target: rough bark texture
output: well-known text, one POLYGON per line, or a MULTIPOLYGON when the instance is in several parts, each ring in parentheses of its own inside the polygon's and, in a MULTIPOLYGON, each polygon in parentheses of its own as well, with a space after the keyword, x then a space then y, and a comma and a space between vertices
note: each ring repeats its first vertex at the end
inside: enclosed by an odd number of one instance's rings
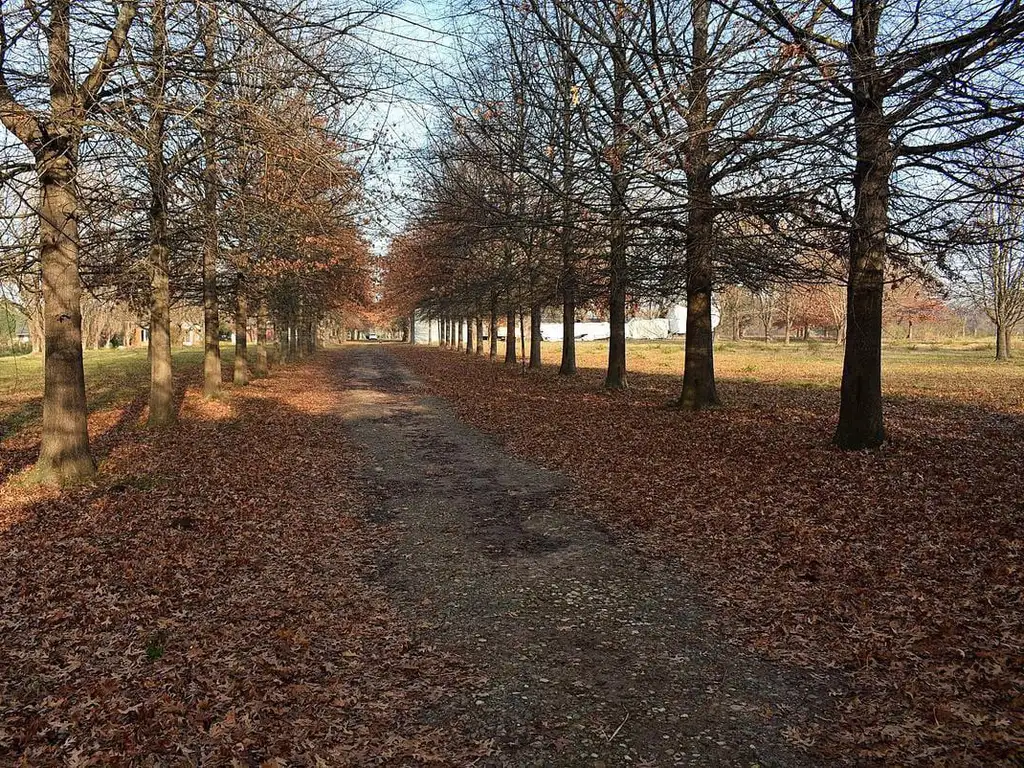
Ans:
POLYGON ((205 113, 202 134, 205 167, 203 172, 205 225, 206 229, 203 250, 204 359, 204 381, 203 392, 206 397, 214 397, 219 394, 221 387, 221 362, 219 340, 219 315, 217 273, 217 264, 219 252, 219 233, 218 210, 219 178, 217 166, 216 127, 217 119, 217 67, 215 49, 218 35, 217 8, 215 3, 211 3, 207 10, 208 15, 203 28, 204 60, 205 70, 211 79, 204 105, 205 113))
POLYGON ((233 372, 233 380, 236 385, 243 386, 249 384, 249 370, 247 352, 248 302, 244 287, 244 281, 240 277, 236 302, 236 307, 234 323, 235 335, 235 352, 233 372))
MULTIPOLYGON (((263 377, 267 376, 269 371, 267 343, 267 311, 265 301, 261 300, 258 307, 257 316, 256 341, 257 345, 256 352, 256 360, 254 373, 258 377, 263 377)), ((344 340, 344 331, 341 336, 344 340)))
POLYGON ((530 341, 529 368, 538 368, 542 365, 541 353, 542 335, 541 331, 542 313, 542 308, 540 304, 533 304, 531 307, 530 320, 530 341))
POLYGON ((164 0, 153 0, 151 23, 154 53, 154 81, 149 94, 151 104, 146 139, 147 165, 151 199, 149 212, 151 289, 149 353, 151 372, 148 425, 152 427, 164 426, 174 422, 170 319, 169 259, 167 215, 168 191, 164 146, 166 116, 164 107, 167 55, 166 9, 164 0))
POLYGON ((497 309, 496 298, 492 297, 489 319, 489 359, 494 360, 497 358, 497 309))
POLYGON ((697 410, 718 404, 714 367, 712 308, 714 213, 707 125, 709 106, 707 88, 710 64, 708 54, 709 0, 695 0, 692 7, 693 65, 687 118, 689 133, 687 148, 689 196, 687 205, 686 260, 687 288, 687 313, 683 385, 678 406, 688 410, 697 410))
POLYGON ((562 323, 563 329, 562 347, 559 374, 564 375, 575 375, 577 371, 575 329, 575 287, 571 282, 563 285, 562 323))
POLYGON ((1008 342, 1008 333, 1005 325, 996 324, 996 360, 1002 361, 1010 359, 1010 352, 1008 342))
POLYGON ((150 215, 151 236, 150 251, 151 271, 150 344, 150 358, 151 374, 148 423, 151 427, 167 425, 175 421, 173 397, 170 321, 170 301, 166 209, 164 201, 158 202, 164 196, 155 190, 150 215))
POLYGON ((609 310, 610 332, 605 388, 622 389, 627 386, 626 363, 625 311, 627 280, 627 259, 626 206, 627 179, 625 167, 626 136, 625 101, 627 82, 624 42, 621 38, 621 24, 616 24, 616 49, 613 53, 613 149, 611 159, 611 183, 609 205, 609 224, 610 232, 609 255, 609 310))
MULTIPOLYGON (((89 449, 82 339, 81 282, 79 271, 78 197, 76 182, 78 155, 83 121, 88 108, 86 101, 93 99, 105 79, 103 58, 79 90, 72 81, 72 57, 69 0, 56 0, 50 4, 50 21, 47 31, 51 119, 45 126, 5 95, 2 111, 5 125, 33 152, 40 189, 39 217, 44 329, 44 380, 42 440, 36 471, 42 481, 64 483, 86 479, 96 471, 89 449)), ((113 54, 108 65, 112 65, 121 47, 116 28, 107 47, 113 54)), ((134 9, 123 28, 125 36, 134 13, 134 9)))
POLYGON ((847 304, 846 342, 841 390, 840 414, 834 441, 840 448, 855 450, 880 446, 885 439, 881 379, 882 306, 888 223, 889 184, 893 160, 888 126, 884 111, 882 86, 876 64, 875 47, 882 7, 880 3, 862 3, 855 6, 850 53, 854 91, 853 112, 857 151, 857 160, 854 177, 855 209, 850 234, 850 262, 847 304))
POLYGON ((575 375, 577 371, 575 333, 575 320, 577 280, 573 247, 573 202, 572 198, 574 171, 574 149, 571 141, 573 110, 571 89, 574 75, 574 64, 569 56, 564 56, 565 72, 562 95, 562 205, 559 244, 561 263, 562 324, 563 328, 559 375, 575 375))
POLYGON ((515 308, 508 310, 506 316, 506 323, 507 329, 506 336, 505 355, 504 362, 509 365, 513 365, 517 363, 516 340, 515 317, 515 308))
POLYGON ((64 483, 85 479, 94 473, 95 466, 89 450, 81 326, 81 285, 78 270, 78 229, 76 216, 77 198, 74 189, 74 159, 63 152, 53 157, 45 157, 38 164, 41 193, 40 216, 40 254, 43 282, 45 340, 42 445, 36 469, 42 479, 64 483))

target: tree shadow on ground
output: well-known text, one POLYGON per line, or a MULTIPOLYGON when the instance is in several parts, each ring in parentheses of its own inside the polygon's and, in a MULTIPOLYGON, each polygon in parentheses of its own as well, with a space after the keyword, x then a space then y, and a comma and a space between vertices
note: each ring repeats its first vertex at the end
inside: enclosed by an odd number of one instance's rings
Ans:
POLYGON ((835 390, 722 378, 719 385, 724 406, 692 414, 669 407, 678 395, 682 377, 660 374, 630 374, 630 391, 604 392, 600 370, 584 369, 576 379, 560 378, 552 367, 527 373, 472 358, 459 366, 441 351, 408 349, 394 350, 467 420, 499 436, 514 452, 570 474, 576 483, 579 508, 639 540, 646 551, 671 558, 717 596, 730 633, 749 644, 802 664, 835 666, 848 672, 859 697, 849 705, 845 726, 831 735, 849 755, 909 763, 921 755, 958 765, 968 755, 980 765, 1008 761, 1018 748, 1019 732, 1004 725, 1016 706, 1015 649, 1024 639, 1024 591, 1016 571, 1024 509, 1019 502, 1024 473, 1024 415, 981 404, 934 397, 888 397, 886 408, 889 441, 876 451, 843 452, 831 444, 839 397, 835 390))
POLYGON ((411 638, 379 588, 365 581, 384 537, 361 522, 362 502, 350 478, 356 458, 342 436, 339 419, 326 407, 317 410, 312 380, 299 369, 226 396, 222 421, 205 420, 203 399, 190 388, 177 427, 144 433, 130 428, 141 412, 133 407, 96 442, 106 457, 98 481, 28 505, 0 535, 0 597, 4 602, 4 642, 0 647, 0 761, 52 766, 85 756, 100 764, 190 761, 219 764, 319 758, 329 764, 371 764, 383 755, 398 765, 443 758, 466 764, 482 754, 480 745, 425 723, 421 710, 448 689, 465 685, 458 667, 411 638))
MULTIPOLYGON (((148 392, 136 395, 127 401, 109 396, 93 398, 89 400, 90 422, 90 448, 97 463, 101 462, 118 443, 137 426, 140 417, 148 408, 148 392), (114 412, 117 416, 112 420, 108 417, 114 412)), ((42 416, 42 397, 33 400, 20 409, 22 431, 12 433, 5 446, 0 442, 3 451, 0 455, 0 486, 32 465, 38 456, 40 447, 39 422, 42 416)), ((195 383, 197 373, 193 369, 175 373, 172 398, 175 414, 180 413, 186 390, 195 383)))

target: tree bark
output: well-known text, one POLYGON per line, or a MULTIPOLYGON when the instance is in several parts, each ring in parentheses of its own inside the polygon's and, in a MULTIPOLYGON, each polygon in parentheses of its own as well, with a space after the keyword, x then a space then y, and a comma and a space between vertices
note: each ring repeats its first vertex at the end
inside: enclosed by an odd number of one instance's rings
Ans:
POLYGON ((74 188, 75 164, 72 147, 68 147, 66 151, 43 156, 37 163, 41 193, 40 214, 40 259, 42 267, 45 340, 42 442, 36 470, 42 480, 61 484, 86 479, 94 473, 96 468, 89 449, 82 340, 81 285, 78 269, 79 255, 78 248, 77 195, 74 188))
POLYGON ((153 83, 149 91, 150 111, 146 139, 147 166, 151 200, 149 213, 151 289, 149 358, 151 370, 148 427, 164 426, 174 422, 170 319, 169 259, 167 214, 168 202, 167 170, 164 155, 166 116, 164 104, 166 81, 167 54, 166 5, 164 0, 154 0, 151 11, 151 27, 153 39, 153 83))
POLYGON ((625 102, 627 83, 625 48, 621 23, 620 5, 616 10, 615 43, 612 84, 613 95, 611 173, 609 205, 609 311, 610 333, 605 388, 622 389, 627 387, 625 321, 627 274, 626 195, 628 182, 625 166, 626 140, 625 102))
POLYGON ((496 360, 497 356, 497 343, 498 345, 497 332, 498 323, 497 314, 497 301, 496 297, 492 296, 489 318, 489 360, 496 360))
POLYGON ((78 200, 76 178, 82 116, 71 78, 70 5, 69 0, 57 0, 51 4, 51 18, 48 33, 51 104, 55 118, 54 135, 34 151, 40 190, 39 222, 45 344, 42 440, 36 470, 41 480, 61 484, 86 479, 94 473, 96 468, 89 449, 82 337, 81 282, 79 270, 78 200))
POLYGON ((269 366, 268 362, 267 339, 267 311, 265 301, 261 299, 258 306, 257 315, 257 330, 256 341, 257 345, 256 354, 255 375, 259 377, 264 377, 268 375, 269 366))
POLYGON ((850 262, 847 304, 846 340, 839 419, 834 441, 840 448, 852 450, 877 447, 885 440, 881 378, 882 309, 887 244, 889 189, 893 160, 875 49, 882 4, 856 4, 850 55, 853 72, 853 110, 857 157, 854 177, 855 207, 850 234, 850 262))
POLYGON ((483 316, 478 314, 475 320, 476 326, 476 347, 475 352, 477 356, 482 356, 484 352, 483 339, 483 316))
POLYGON ((504 362, 508 365, 514 365, 517 363, 516 342, 515 317, 515 308, 509 308, 506 315, 506 326, 507 326, 504 362))
POLYGON ((698 410, 718 404, 714 367, 714 340, 712 318, 712 297, 713 263, 712 259, 713 215, 709 194, 695 194, 699 185, 694 185, 688 205, 687 260, 687 312, 683 388, 678 403, 681 408, 688 410, 698 410))
POLYGON ((233 380, 236 385, 243 386, 249 384, 249 370, 247 354, 248 300, 244 278, 240 274, 237 289, 234 324, 235 328, 235 354, 233 370, 233 380))
POLYGON ((541 330, 542 316, 542 307, 539 303, 535 303, 531 305, 530 316, 530 341, 529 368, 540 368, 542 364, 542 334, 541 330))
POLYGON ((559 375, 575 375, 577 371, 575 329, 575 288, 571 281, 573 277, 569 276, 570 283, 563 283, 562 298, 562 345, 559 375))
POLYGON ((466 329, 466 338, 465 351, 467 355, 472 355, 474 352, 472 317, 467 317, 465 321, 466 329))
POLYGON ((1010 359, 1010 352, 1008 343, 1009 337, 1007 326, 1002 323, 996 323, 996 360, 1003 361, 1010 359))
POLYGON ((687 315, 683 386, 678 405, 687 410, 698 410, 718 404, 714 367, 712 308, 714 215, 708 125, 710 59, 708 49, 710 0, 694 0, 691 15, 693 63, 689 86, 690 93, 687 116, 689 134, 686 149, 688 166, 687 179, 690 191, 687 207, 686 260, 687 290, 687 315))
POLYGON ((164 193, 155 191, 150 216, 151 235, 150 256, 152 275, 151 284, 150 339, 150 356, 151 374, 148 423, 150 427, 166 426, 176 421, 173 405, 172 360, 171 353, 169 269, 168 260, 166 207, 165 200, 157 203, 157 197, 164 198, 164 193))
POLYGON ((205 167, 203 173, 204 195, 204 208, 206 229, 203 250, 204 361, 204 396, 210 398, 218 395, 221 388, 221 363, 219 339, 219 314, 217 276, 217 266, 219 251, 219 233, 218 210, 219 184, 216 132, 218 99, 217 94, 218 77, 215 46, 218 37, 217 4, 211 1, 207 10, 207 17, 203 25, 204 67, 210 81, 204 103, 202 138, 205 167))

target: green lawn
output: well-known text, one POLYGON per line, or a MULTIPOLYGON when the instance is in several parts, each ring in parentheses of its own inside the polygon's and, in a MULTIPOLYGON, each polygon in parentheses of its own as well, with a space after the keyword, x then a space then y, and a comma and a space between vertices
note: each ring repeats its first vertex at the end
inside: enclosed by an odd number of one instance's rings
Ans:
MULTIPOLYGON (((985 405, 1003 410, 1024 411, 1024 348, 1016 359, 1006 362, 995 362, 993 339, 940 342, 886 342, 883 353, 883 385, 887 396, 921 396, 985 405)), ((741 341, 718 343, 715 349, 716 372, 719 378, 805 387, 838 388, 842 374, 843 348, 831 342, 795 341, 788 345, 778 342, 741 341)), ((627 369, 633 373, 672 376, 681 378, 683 367, 683 341, 678 339, 658 341, 629 341, 627 347, 627 369)), ((607 362, 607 342, 582 342, 577 344, 577 363, 580 368, 603 370, 607 362)), ((545 364, 557 366, 561 355, 561 343, 544 343, 541 351, 545 364)), ((504 356, 504 345, 499 343, 499 359, 504 356)))
MULTIPOLYGON (((131 400, 147 392, 149 384, 149 363, 146 347, 86 350, 84 359, 87 393, 90 411, 102 410, 131 400)), ((0 358, 0 421, 3 425, 0 436, 9 437, 40 419, 43 383, 43 358, 39 354, 0 358)), ((202 364, 202 348, 176 348, 172 353, 175 371, 181 373, 196 370, 202 364)), ((233 361, 233 348, 226 346, 221 351, 227 366, 233 361)))

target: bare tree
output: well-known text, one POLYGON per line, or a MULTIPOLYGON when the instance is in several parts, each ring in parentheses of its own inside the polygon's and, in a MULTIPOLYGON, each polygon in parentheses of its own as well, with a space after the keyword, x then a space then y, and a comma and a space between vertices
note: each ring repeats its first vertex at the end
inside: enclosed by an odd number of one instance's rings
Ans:
MULTIPOLYGON (((813 76, 824 95, 822 117, 833 125, 837 151, 852 162, 852 213, 849 220, 848 332, 835 443, 845 449, 877 447, 885 439, 881 378, 882 303, 892 227, 894 172, 901 171, 904 194, 914 169, 949 179, 954 176, 953 164, 945 165, 942 159, 1015 129, 1024 121, 1024 104, 1019 95, 1019 63, 1024 44, 1024 5, 1018 0, 944 6, 937 11, 919 3, 890 3, 883 0, 853 0, 848 4, 820 3, 815 0, 747 0, 754 11, 781 41, 791 45, 807 76, 813 76), (830 114, 828 105, 845 102, 847 113, 830 114)), ((927 220, 917 211, 894 228, 907 237, 915 219, 927 220)))
POLYGON ((766 344, 771 341, 771 332, 775 322, 777 306, 779 301, 779 297, 777 289, 772 285, 767 285, 755 293, 756 304, 758 315, 763 331, 763 338, 766 344))
POLYGON ((77 172, 84 125, 97 108, 104 86, 120 55, 138 7, 135 0, 120 1, 117 16, 90 69, 81 77, 75 72, 72 50, 72 9, 70 0, 53 0, 46 5, 32 6, 16 18, 22 26, 13 32, 8 27, 9 11, 0 12, 0 121, 32 153, 39 189, 40 256, 45 320, 45 359, 42 442, 37 467, 40 477, 48 481, 71 482, 89 477, 96 470, 88 445, 87 412, 82 348, 81 285, 79 256, 77 172), (21 68, 12 61, 19 42, 33 29, 42 30, 47 49, 47 66, 43 78, 50 94, 42 103, 33 104, 30 86, 18 96, 8 74, 21 68))
POLYGON ((996 328, 996 360, 1007 360, 1012 356, 1011 341, 1013 329, 1024 319, 1024 200, 1019 195, 1019 190, 1011 189, 1003 193, 992 195, 982 208, 979 216, 960 229, 966 242, 956 249, 959 256, 958 270, 961 288, 973 305, 984 312, 996 328))

